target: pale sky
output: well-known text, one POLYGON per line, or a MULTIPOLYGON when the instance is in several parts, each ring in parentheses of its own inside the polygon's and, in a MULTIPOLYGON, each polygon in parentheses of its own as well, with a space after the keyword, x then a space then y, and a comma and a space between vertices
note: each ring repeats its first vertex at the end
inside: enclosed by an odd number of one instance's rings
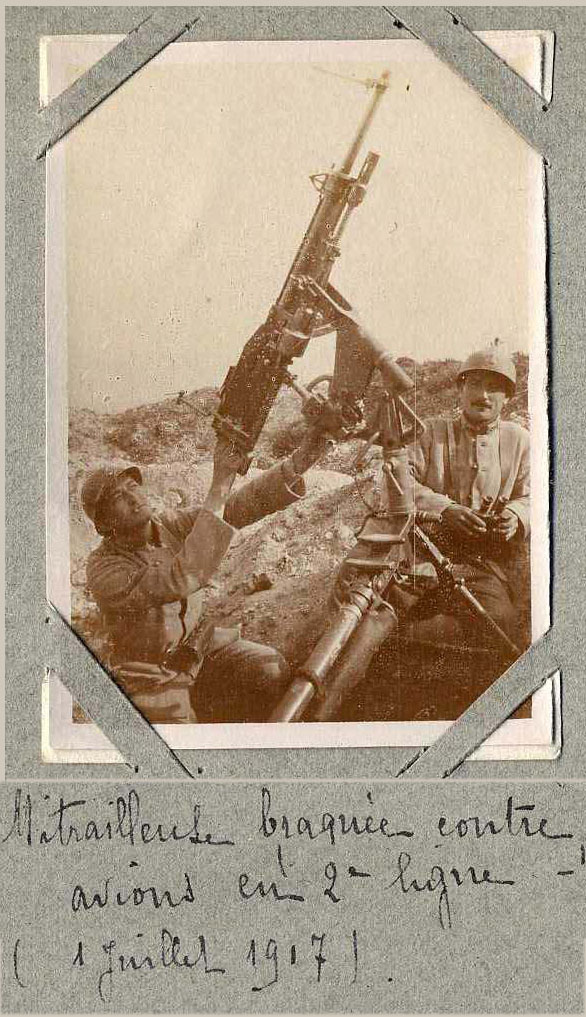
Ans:
MULTIPOLYGON (((381 154, 363 205, 353 213, 331 281, 360 311, 372 330, 395 356, 458 358, 498 337, 512 349, 528 350, 543 339, 543 293, 541 237, 541 163, 536 153, 467 86, 418 42, 403 41, 298 44, 175 44, 117 91, 51 152, 47 165, 56 208, 49 220, 49 271, 57 271, 67 344, 69 405, 111 411, 160 399, 180 389, 219 384, 275 300, 318 199, 308 177, 341 161, 370 97, 362 86, 317 71, 319 67, 371 78, 388 67, 392 78, 355 169, 370 148, 381 154)), ((68 80, 96 58, 96 48, 60 41, 48 60, 68 80)), ((293 369, 304 381, 332 367, 332 341, 320 340, 293 369)), ((521 72, 535 67, 537 49, 532 39, 517 40, 510 55, 521 72)), ((49 330, 55 312, 48 306, 49 330)))

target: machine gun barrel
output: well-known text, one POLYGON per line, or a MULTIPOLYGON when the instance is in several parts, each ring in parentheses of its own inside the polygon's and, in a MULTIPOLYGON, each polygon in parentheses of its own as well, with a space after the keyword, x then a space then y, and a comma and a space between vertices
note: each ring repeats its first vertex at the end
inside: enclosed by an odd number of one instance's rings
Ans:
POLYGON ((369 106, 366 111, 363 119, 343 161, 340 172, 346 174, 350 173, 365 136, 370 126, 378 106, 388 86, 389 78, 389 72, 385 70, 374 84, 374 91, 369 106))
POLYGON ((388 86, 389 73, 384 72, 374 86, 374 92, 369 105, 339 169, 313 177, 312 181, 320 189, 320 200, 292 264, 275 306, 289 310, 292 286, 296 288, 296 280, 302 276, 309 276, 323 286, 328 280, 332 265, 339 254, 338 242, 343 228, 352 209, 361 202, 370 179, 378 161, 378 155, 369 152, 358 178, 351 177, 354 163, 379 104, 388 86))
POLYGON ((250 456, 281 386, 286 379, 286 370, 292 359, 303 355, 310 339, 333 329, 317 307, 306 284, 307 279, 313 280, 321 286, 327 285, 333 264, 340 253, 339 241, 352 210, 362 201, 369 181, 378 161, 378 155, 372 152, 368 154, 357 177, 351 176, 352 167, 377 108, 388 86, 388 71, 374 83, 374 94, 339 170, 314 175, 311 179, 319 194, 319 201, 278 297, 266 320, 247 342, 237 364, 230 368, 221 389, 219 406, 214 419, 214 427, 217 433, 231 439, 244 454, 242 472, 246 472, 250 456))

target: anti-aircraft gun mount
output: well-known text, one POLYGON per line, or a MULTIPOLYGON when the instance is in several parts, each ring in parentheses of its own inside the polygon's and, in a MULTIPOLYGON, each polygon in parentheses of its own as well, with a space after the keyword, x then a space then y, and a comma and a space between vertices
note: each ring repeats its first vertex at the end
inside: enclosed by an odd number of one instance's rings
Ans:
POLYGON ((254 448, 282 384, 289 384, 303 399, 305 416, 340 438, 356 434, 363 420, 361 403, 375 371, 379 370, 384 387, 372 440, 382 445, 387 502, 384 514, 367 517, 353 554, 345 560, 338 578, 335 608, 326 630, 269 720, 281 723, 301 719, 311 701, 317 701, 312 720, 332 720, 342 699, 360 682, 377 648, 397 631, 398 615, 390 599, 394 589, 415 588, 423 582, 409 564, 408 549, 419 548, 436 569, 434 597, 458 598, 492 630, 508 663, 520 653, 455 573, 449 559, 443 555, 419 524, 433 521, 414 510, 413 479, 408 466, 407 447, 423 425, 405 399, 414 384, 385 348, 358 322, 352 308, 330 283, 331 270, 340 254, 340 242, 352 211, 361 204, 380 156, 369 151, 357 176, 351 174, 366 134, 388 85, 387 72, 367 84, 374 90, 367 109, 339 169, 311 176, 319 195, 318 204, 279 295, 265 321, 246 344, 236 365, 230 368, 220 391, 220 404, 213 421, 216 433, 234 443, 242 455, 241 473, 246 473, 254 448), (327 400, 304 388, 288 370, 294 359, 302 356, 311 340, 336 332, 336 349, 333 375, 327 400))
MULTIPOLYGON (((522 653, 472 593, 447 556, 440 551, 423 526, 441 524, 440 515, 415 511, 414 480, 409 467, 407 447, 424 426, 403 398, 414 383, 384 352, 375 360, 383 379, 376 428, 369 441, 382 447, 385 500, 384 510, 368 515, 357 537, 356 547, 344 561, 337 578, 332 615, 315 648, 293 678, 291 686, 269 718, 269 722, 289 722, 301 720, 312 702, 311 721, 334 720, 343 701, 362 680, 378 647, 398 634, 399 620, 393 592, 402 590, 421 596, 405 621, 414 620, 455 601, 476 617, 495 638, 497 651, 507 666, 522 653), (433 565, 435 576, 419 573, 415 567, 417 556, 433 565)), ((365 361, 364 351, 380 351, 380 347, 352 317, 351 310, 314 285, 316 300, 330 304, 330 314, 343 338, 344 348, 356 350, 356 369, 365 361)), ((481 510, 489 523, 499 516, 506 504, 500 498, 493 503, 484 503, 481 510)))

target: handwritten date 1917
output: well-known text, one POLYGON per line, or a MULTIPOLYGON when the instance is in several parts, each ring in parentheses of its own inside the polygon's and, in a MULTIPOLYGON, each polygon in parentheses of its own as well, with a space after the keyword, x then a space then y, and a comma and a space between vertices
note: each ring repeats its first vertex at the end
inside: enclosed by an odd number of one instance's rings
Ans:
MULTIPOLYGON (((243 946, 237 966, 229 971, 226 961, 217 957, 203 934, 196 936, 188 948, 179 935, 163 927, 153 948, 145 948, 143 933, 139 933, 135 944, 122 950, 114 938, 102 943, 102 950, 106 957, 105 963, 97 978, 97 994, 102 1004, 109 1005, 121 999, 120 990, 135 976, 142 980, 149 975, 164 970, 195 976, 242 976, 249 967, 253 977, 249 988, 251 992, 258 993, 269 990, 283 979, 286 972, 297 973, 302 979, 320 986, 326 972, 331 969, 331 977, 339 979, 343 970, 347 970, 349 986, 357 983, 359 967, 359 942, 356 928, 336 937, 324 932, 305 933, 297 943, 289 938, 272 936, 265 938, 254 936, 243 946)), ((83 945, 80 941, 74 964, 77 968, 85 965, 83 945)))

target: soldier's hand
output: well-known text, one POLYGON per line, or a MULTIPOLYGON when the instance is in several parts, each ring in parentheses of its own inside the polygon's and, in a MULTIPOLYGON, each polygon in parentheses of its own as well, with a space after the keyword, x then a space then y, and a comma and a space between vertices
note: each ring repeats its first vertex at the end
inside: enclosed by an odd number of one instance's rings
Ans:
POLYGON ((505 541, 512 539, 518 530, 519 522, 519 518, 511 509, 504 509, 494 522, 492 528, 494 533, 501 539, 505 541))
POLYGON ((471 537, 478 537, 486 534, 487 528, 485 520, 470 508, 455 503, 446 507, 441 514, 442 523, 455 533, 471 537))
POLYGON ((212 482, 204 503, 204 508, 216 514, 221 515, 237 473, 243 462, 243 456, 234 443, 222 437, 218 437, 214 453, 214 461, 212 482))
POLYGON ((303 474, 306 470, 310 468, 321 458, 325 455, 333 443, 330 437, 322 431, 320 427, 309 427, 300 445, 292 454, 290 458, 293 470, 299 475, 303 474))
POLYGON ((214 478, 219 480, 225 477, 234 476, 243 464, 243 455, 234 442, 220 436, 217 440, 214 452, 214 478))

